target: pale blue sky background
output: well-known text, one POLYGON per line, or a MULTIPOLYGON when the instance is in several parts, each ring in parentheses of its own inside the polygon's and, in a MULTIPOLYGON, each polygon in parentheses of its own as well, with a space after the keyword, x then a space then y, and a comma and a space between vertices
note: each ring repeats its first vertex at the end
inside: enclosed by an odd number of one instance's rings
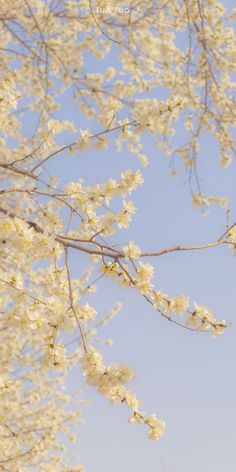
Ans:
MULTIPOLYGON (((235 431, 236 414, 235 393, 235 296, 236 260, 229 248, 224 246, 199 252, 172 253, 153 260, 156 270, 156 286, 173 295, 183 293, 188 294, 191 300, 204 304, 213 309, 218 319, 225 319, 234 323, 221 338, 215 340, 205 333, 193 333, 177 327, 164 320, 132 289, 119 289, 114 282, 107 280, 99 283, 97 296, 91 299, 100 314, 105 314, 117 299, 125 302, 122 312, 106 327, 101 330, 101 336, 114 338, 114 345, 103 349, 107 362, 120 361, 129 363, 134 367, 137 377, 131 386, 143 403, 143 409, 148 412, 154 412, 168 423, 166 435, 159 443, 147 440, 145 426, 127 424, 129 413, 125 406, 111 406, 91 388, 87 388, 83 396, 91 399, 91 405, 84 408, 86 424, 80 428, 78 445, 81 456, 81 461, 88 472, 109 472, 130 471, 141 472, 145 469, 151 472, 234 472, 236 468, 235 431)), ((208 217, 202 217, 200 211, 192 208, 188 186, 183 183, 185 179, 183 175, 174 181, 169 176, 168 163, 146 138, 145 146, 150 159, 150 166, 144 170, 145 185, 132 195, 138 211, 129 230, 120 234, 118 241, 135 240, 145 250, 159 249, 176 244, 195 244, 216 240, 225 230, 226 217, 224 209, 212 208, 208 217)), ((58 157, 47 166, 53 172, 57 171, 62 180, 83 177, 88 184, 103 181, 109 176, 118 177, 122 169, 129 167, 135 169, 139 167, 137 159, 127 153, 114 154, 109 151, 90 152, 75 156, 58 157)), ((229 169, 223 170, 219 168, 214 145, 206 139, 201 156, 199 173, 204 177, 203 184, 207 193, 229 195, 231 199, 232 219, 235 215, 235 162, 229 169)), ((75 275, 85 259, 77 253, 73 260, 75 275)), ((71 388, 80 384, 80 368, 77 377, 74 373, 71 388)))
MULTIPOLYGON (((206 305, 214 311, 217 318, 233 322, 231 326, 220 339, 212 339, 210 335, 184 330, 161 318, 156 311, 132 289, 119 289, 113 281, 105 280, 98 284, 98 295, 91 299, 100 315, 104 315, 118 299, 124 302, 123 310, 108 326, 101 329, 100 336, 114 339, 114 346, 102 348, 107 362, 119 361, 131 364, 136 371, 136 378, 132 383, 132 388, 143 403, 143 409, 147 412, 156 414, 167 422, 166 436, 159 442, 148 441, 145 426, 128 424, 129 410, 124 406, 112 406, 89 386, 82 396, 91 400, 91 405, 82 409, 87 424, 80 427, 78 446, 72 446, 72 450, 80 451, 81 461, 87 472, 189 472, 236 472, 236 423, 235 334, 236 258, 227 246, 201 251, 169 254, 152 261, 156 268, 155 285, 172 295, 185 293, 193 301, 206 305)), ((176 244, 197 244, 215 240, 225 231, 226 217, 224 210, 213 207, 207 217, 202 217, 200 211, 192 208, 188 185, 184 184, 186 177, 183 172, 177 180, 170 179, 169 162, 153 145, 149 135, 145 135, 145 150, 150 160, 150 166, 142 171, 146 182, 131 196, 138 210, 129 231, 117 233, 116 242, 134 240, 145 250, 157 250, 176 244)), ((83 177, 88 184, 104 181, 110 177, 118 178, 122 170, 130 167, 135 170, 140 167, 136 158, 124 150, 118 155, 111 146, 107 151, 89 151, 83 154, 58 156, 46 165, 49 171, 60 176, 62 183, 83 177)), ((203 178, 203 189, 208 194, 229 195, 232 221, 236 218, 236 172, 235 161, 228 169, 222 170, 219 166, 216 146, 205 136, 199 162, 199 173, 203 178)), ((74 118, 81 128, 87 127, 76 106, 72 106, 65 96, 62 118, 74 118)), ((117 60, 115 53, 99 65, 90 59, 88 70, 98 70, 117 60)), ((69 382, 72 390, 81 383, 81 373, 79 367, 69 382)), ((84 263, 84 256, 77 254, 73 259, 74 275, 84 263)), ((178 128, 178 139, 183 139, 183 131, 178 128)))

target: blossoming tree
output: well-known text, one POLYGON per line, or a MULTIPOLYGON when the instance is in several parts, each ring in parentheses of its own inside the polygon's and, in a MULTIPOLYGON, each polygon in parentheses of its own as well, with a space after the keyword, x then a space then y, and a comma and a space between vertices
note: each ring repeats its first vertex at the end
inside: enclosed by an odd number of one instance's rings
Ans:
POLYGON ((145 154, 144 137, 155 142, 158 152, 169 157, 173 178, 177 174, 175 165, 181 163, 186 174, 193 206, 205 212, 212 203, 229 209, 227 198, 221 195, 206 195, 199 179, 198 166, 199 139, 205 133, 218 143, 220 162, 221 167, 229 166, 235 154, 233 129, 236 125, 235 94, 236 51, 234 26, 236 8, 229 12, 218 0, 190 0, 130 1, 124 9, 114 0, 56 0, 52 2, 40 0, 0 0, 0 116, 1 122, 0 189, 0 338, 1 366, 0 389, 0 471, 82 471, 82 466, 66 466, 65 453, 57 432, 63 432, 73 441, 69 426, 80 421, 79 402, 65 391, 66 375, 76 363, 80 363, 85 381, 113 403, 124 403, 130 410, 130 422, 138 422, 146 428, 150 439, 157 440, 164 434, 165 423, 154 415, 144 413, 138 400, 127 385, 133 376, 132 370, 124 364, 107 364, 100 348, 95 341, 97 330, 112 319, 120 309, 119 302, 103 320, 91 304, 91 295, 96 292, 97 285, 110 276, 119 287, 128 287, 139 292, 160 316, 185 328, 217 335, 223 333, 227 325, 225 321, 217 320, 209 308, 190 302, 187 295, 171 296, 153 284, 153 259, 170 252, 205 249, 225 244, 234 249, 236 244, 236 228, 233 223, 226 226, 217 240, 204 245, 158 248, 152 253, 131 241, 121 245, 118 230, 128 227, 136 210, 130 196, 137 187, 143 185, 143 192, 147 191, 141 170, 124 169, 119 179, 111 178, 92 186, 81 180, 73 180, 73 167, 70 180, 63 187, 58 179, 48 176, 47 167, 50 162, 72 154, 79 156, 88 149, 93 153, 106 149, 113 140, 118 151, 136 154, 139 167, 152 166, 152 160, 145 154), (87 256, 87 269, 76 279, 71 269, 71 253, 75 257, 87 256), (67 111, 68 100, 73 100, 79 108, 79 116, 70 121, 67 111), (175 139, 176 129, 181 126, 185 131, 186 140, 180 145, 175 139), (87 72, 92 59, 101 62, 100 72, 87 72), (74 350, 67 350, 67 335, 79 339, 74 350), (117 68, 106 64, 111 54, 117 58, 117 68), (32 121, 30 132, 26 124, 32 121))

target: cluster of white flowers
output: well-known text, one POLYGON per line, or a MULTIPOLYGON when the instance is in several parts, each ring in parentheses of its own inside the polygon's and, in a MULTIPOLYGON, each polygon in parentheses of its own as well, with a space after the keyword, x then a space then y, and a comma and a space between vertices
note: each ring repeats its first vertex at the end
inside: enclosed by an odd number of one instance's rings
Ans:
POLYGON ((109 179, 106 183, 88 187, 84 186, 82 179, 78 183, 70 182, 65 189, 66 194, 73 200, 71 204, 74 208, 79 208, 83 215, 79 230, 75 233, 84 239, 90 237, 95 233, 101 233, 107 236, 115 233, 115 223, 120 228, 127 228, 130 224, 132 217, 136 210, 131 200, 125 200, 124 198, 139 186, 143 184, 143 178, 140 171, 133 172, 129 169, 122 173, 119 182, 114 179, 109 179), (98 215, 97 211, 100 207, 104 207, 104 204, 109 205, 110 200, 118 196, 122 197, 122 208, 119 212, 115 212, 108 209, 106 212, 98 215))
POLYGON ((186 319, 185 326, 190 327, 197 330, 206 331, 210 331, 213 337, 218 334, 222 334, 227 326, 225 320, 216 320, 216 319, 212 311, 210 311, 207 307, 199 305, 195 302, 192 310, 190 309, 189 298, 184 295, 180 295, 175 297, 171 297, 163 292, 161 289, 157 291, 153 291, 151 295, 151 299, 153 303, 155 308, 159 311, 165 316, 174 315, 185 315, 186 319))
POLYGON ((193 195, 192 202, 194 207, 208 207, 213 204, 217 204, 221 206, 222 207, 226 207, 228 204, 228 200, 226 197, 210 196, 204 196, 204 195, 200 193, 197 193, 193 195))
POLYGON ((157 418, 154 414, 150 416, 145 416, 145 413, 140 411, 140 401, 137 400, 136 396, 125 387, 125 384, 131 380, 134 376, 133 370, 129 366, 122 364, 114 364, 107 366, 104 363, 102 353, 93 347, 91 347, 86 355, 84 355, 80 362, 82 366, 85 378, 87 383, 96 387, 101 394, 105 396, 113 403, 125 403, 133 412, 132 416, 129 420, 130 423, 135 422, 146 424, 149 428, 149 438, 153 440, 158 440, 163 436, 165 429, 165 423, 157 418))
POLYGON ((154 273, 154 269, 152 265, 148 263, 144 263, 140 262, 137 271, 136 280, 136 284, 141 293, 143 293, 147 292, 152 288, 152 284, 151 281, 153 277, 154 273))
POLYGON ((128 245, 123 248, 123 251, 126 257, 128 258, 135 259, 139 259, 141 254, 141 251, 139 247, 132 241, 130 241, 128 245))

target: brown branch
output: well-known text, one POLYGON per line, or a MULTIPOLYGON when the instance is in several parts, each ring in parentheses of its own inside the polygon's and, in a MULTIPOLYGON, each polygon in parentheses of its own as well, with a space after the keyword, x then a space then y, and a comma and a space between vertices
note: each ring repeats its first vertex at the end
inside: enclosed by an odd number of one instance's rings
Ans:
POLYGON ((184 251, 199 250, 217 246, 223 243, 222 239, 217 241, 200 245, 186 246, 175 246, 167 248, 157 252, 147 252, 141 253, 141 257, 156 257, 169 253, 179 251, 184 251))
POLYGON ((71 281, 69 266, 68 255, 68 250, 66 246, 65 249, 65 262, 67 274, 68 284, 69 291, 70 305, 70 309, 71 309, 73 313, 79 328, 83 346, 84 352, 87 353, 87 349, 85 337, 81 323, 77 315, 74 305, 73 297, 73 293, 71 281))
POLYGON ((102 34, 103 35, 109 40, 117 44, 121 44, 120 42, 110 37, 100 26, 93 11, 92 2, 93 1, 89 0, 89 6, 91 15, 94 21, 94 22, 102 34))
POLYGON ((24 176, 27 177, 29 177, 34 180, 38 180, 38 177, 33 174, 33 173, 16 167, 10 164, 6 164, 0 163, 0 167, 5 168, 5 169, 24 176))
MULTIPOLYGON (((108 133, 111 132, 126 128, 126 127, 131 126, 136 126, 137 124, 137 119, 132 121, 112 128, 108 128, 104 130, 90 136, 89 135, 89 139, 98 138, 103 135, 108 133)), ((50 154, 45 158, 31 170, 33 172, 51 158, 64 151, 65 150, 70 150, 76 145, 78 141, 76 141, 72 143, 64 146, 58 149, 50 154)))

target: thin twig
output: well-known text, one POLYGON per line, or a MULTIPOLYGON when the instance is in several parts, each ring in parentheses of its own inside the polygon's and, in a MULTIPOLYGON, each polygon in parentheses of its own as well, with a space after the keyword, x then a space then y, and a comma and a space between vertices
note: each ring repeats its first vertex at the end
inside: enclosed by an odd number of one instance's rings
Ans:
POLYGON ((88 352, 86 344, 86 342, 82 326, 80 321, 77 315, 74 305, 73 297, 73 293, 71 281, 69 265, 68 256, 68 249, 69 248, 65 247, 65 263, 67 272, 68 286, 69 290, 70 306, 71 310, 72 310, 79 328, 83 346, 84 352, 86 353, 88 352))

